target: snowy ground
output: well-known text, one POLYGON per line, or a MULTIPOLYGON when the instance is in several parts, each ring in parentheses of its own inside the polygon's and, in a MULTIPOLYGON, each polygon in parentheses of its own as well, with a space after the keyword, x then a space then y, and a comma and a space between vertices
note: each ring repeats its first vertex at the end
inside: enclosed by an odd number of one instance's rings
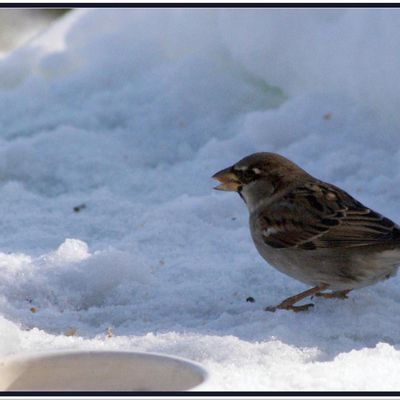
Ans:
POLYGON ((348 301, 315 299, 315 307, 308 313, 264 312, 262 308, 306 288, 268 266, 254 249, 247 225, 247 212, 238 195, 213 191, 212 173, 255 151, 274 151, 287 156, 318 177, 343 187, 369 206, 400 222, 400 110, 399 82, 400 10, 225 10, 77 10, 42 35, 0 60, 0 345, 2 355, 49 349, 115 349, 159 352, 186 357, 203 364, 211 372, 210 390, 400 390, 400 285, 398 277, 353 293, 348 301), (255 303, 245 301, 251 295, 255 303), (107 337, 109 327, 114 335, 107 337))

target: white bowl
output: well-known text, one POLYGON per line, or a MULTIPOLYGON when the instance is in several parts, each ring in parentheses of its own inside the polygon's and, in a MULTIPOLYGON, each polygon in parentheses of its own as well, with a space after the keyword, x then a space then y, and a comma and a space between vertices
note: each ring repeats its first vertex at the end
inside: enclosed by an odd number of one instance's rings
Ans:
POLYGON ((197 364, 187 360, 158 354, 114 351, 62 351, 64 352, 41 353, 19 356, 6 357, 0 361, 0 391, 178 391, 199 390, 199 385, 203 385, 209 376, 204 368, 197 364))

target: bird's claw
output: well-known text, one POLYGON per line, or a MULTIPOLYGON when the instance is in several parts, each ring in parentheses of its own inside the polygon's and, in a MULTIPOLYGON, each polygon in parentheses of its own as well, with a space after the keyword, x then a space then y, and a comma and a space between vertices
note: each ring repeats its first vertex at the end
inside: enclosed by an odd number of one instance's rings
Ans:
POLYGON ((348 299, 349 297, 347 294, 351 291, 349 290, 342 290, 344 291, 339 291, 326 293, 320 292, 321 293, 316 293, 315 296, 322 297, 328 299, 336 299, 334 298, 343 299, 348 299))

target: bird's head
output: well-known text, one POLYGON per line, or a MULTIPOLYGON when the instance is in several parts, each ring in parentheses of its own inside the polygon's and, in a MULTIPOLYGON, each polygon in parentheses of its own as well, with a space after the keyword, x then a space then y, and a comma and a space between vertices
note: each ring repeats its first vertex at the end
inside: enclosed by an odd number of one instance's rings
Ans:
POLYGON ((308 175, 305 171, 289 160, 282 156, 274 153, 260 152, 248 156, 242 159, 233 165, 218 172, 211 177, 221 183, 214 188, 218 190, 238 192, 246 203, 251 212, 260 202, 266 200, 295 181, 298 177, 308 175))

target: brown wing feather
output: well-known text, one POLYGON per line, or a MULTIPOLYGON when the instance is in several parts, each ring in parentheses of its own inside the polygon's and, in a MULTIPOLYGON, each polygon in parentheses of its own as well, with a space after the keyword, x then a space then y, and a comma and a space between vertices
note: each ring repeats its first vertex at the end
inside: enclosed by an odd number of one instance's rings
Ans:
POLYGON ((343 247, 351 247, 394 242, 400 243, 400 228, 392 221, 369 209, 339 188, 322 182, 318 182, 303 185, 292 190, 277 202, 271 204, 259 219, 265 243, 276 248, 298 248, 310 250, 318 248, 343 247))

